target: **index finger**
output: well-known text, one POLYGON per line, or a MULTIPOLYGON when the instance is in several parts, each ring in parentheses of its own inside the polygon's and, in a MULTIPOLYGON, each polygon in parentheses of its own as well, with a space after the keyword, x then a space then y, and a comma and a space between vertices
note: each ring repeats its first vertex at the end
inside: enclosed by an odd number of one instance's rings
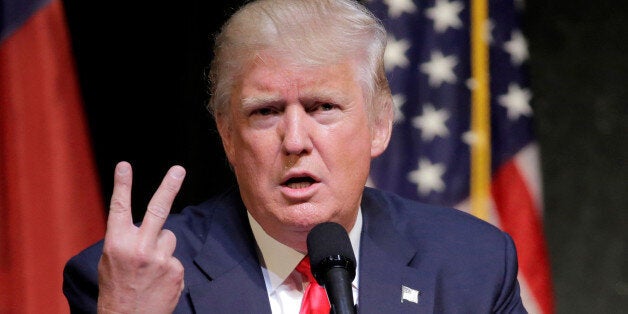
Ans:
POLYGON ((113 233, 114 234, 123 232, 132 226, 131 200, 132 172, 131 165, 127 162, 118 162, 114 171, 114 183, 107 222, 107 234, 113 233))
POLYGON ((170 168, 149 203, 139 231, 147 236, 156 240, 158 235, 162 228, 168 215, 169 215, 172 204, 182 184, 185 174, 185 169, 182 167, 177 165, 170 168))

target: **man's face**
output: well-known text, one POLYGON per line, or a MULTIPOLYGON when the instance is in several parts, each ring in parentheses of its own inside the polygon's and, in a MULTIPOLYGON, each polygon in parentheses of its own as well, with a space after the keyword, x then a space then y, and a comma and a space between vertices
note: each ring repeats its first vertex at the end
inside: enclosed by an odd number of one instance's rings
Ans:
POLYGON ((389 137, 390 124, 370 127, 362 91, 355 78, 353 66, 350 62, 321 67, 290 67, 275 59, 264 57, 249 68, 233 92, 228 114, 218 116, 217 122, 227 156, 235 172, 244 203, 251 214, 260 224, 268 234, 281 242, 298 250, 305 251, 305 238, 310 229, 318 223, 329 221, 338 222, 348 230, 352 228, 355 221, 362 192, 368 175, 371 158, 384 151, 389 137))

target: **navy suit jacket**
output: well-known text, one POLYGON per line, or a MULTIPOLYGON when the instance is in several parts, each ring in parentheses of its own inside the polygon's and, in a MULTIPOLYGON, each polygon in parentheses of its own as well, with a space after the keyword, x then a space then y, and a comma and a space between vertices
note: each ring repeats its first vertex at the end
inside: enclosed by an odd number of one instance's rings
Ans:
MULTIPOLYGON (((428 206, 377 190, 366 188, 362 198, 363 227, 361 237, 358 313, 526 313, 520 297, 517 279, 517 259, 514 244, 507 234, 487 223, 455 209, 428 206), (402 298, 402 286, 418 291, 418 303, 402 298)), ((164 226, 175 233, 177 240, 175 255, 185 267, 185 287, 174 313, 271 313, 270 306, 256 250, 256 245, 246 215, 246 210, 236 189, 199 205, 185 208, 180 214, 171 215, 164 226)), ((92 313, 96 311, 97 293, 97 266, 102 250, 102 241, 72 258, 65 267, 63 289, 73 313, 92 313)))

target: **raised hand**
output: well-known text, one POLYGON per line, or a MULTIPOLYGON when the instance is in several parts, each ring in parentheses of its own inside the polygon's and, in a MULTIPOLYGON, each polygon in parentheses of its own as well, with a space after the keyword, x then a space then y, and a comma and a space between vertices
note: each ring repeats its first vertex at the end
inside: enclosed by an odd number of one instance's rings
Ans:
POLYGON ((131 210, 131 198, 132 172, 130 164, 126 162, 119 162, 115 169, 114 184, 102 256, 98 266, 99 284, 98 313, 171 313, 176 305, 184 286, 183 274, 184 270, 180 261, 173 256, 176 244, 176 237, 170 230, 162 229, 175 197, 179 190, 185 176, 185 169, 180 166, 174 166, 170 168, 148 205, 142 224, 138 228, 133 224, 131 210))

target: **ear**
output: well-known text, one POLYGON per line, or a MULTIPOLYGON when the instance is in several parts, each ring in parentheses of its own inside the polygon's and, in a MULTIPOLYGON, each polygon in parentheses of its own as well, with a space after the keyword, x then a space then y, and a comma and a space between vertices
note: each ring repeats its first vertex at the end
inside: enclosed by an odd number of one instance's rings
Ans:
POLYGON ((372 128, 371 149, 371 158, 375 158, 384 152, 387 147, 391 137, 394 117, 393 116, 393 106, 391 97, 387 97, 384 101, 388 103, 382 104, 385 109, 380 112, 378 116, 374 117, 371 128, 372 128))
POLYGON ((215 118, 216 123, 219 134, 220 135, 224 150, 230 164, 231 164, 234 157, 234 146, 231 127, 230 118, 228 114, 222 113, 216 113, 215 118))

